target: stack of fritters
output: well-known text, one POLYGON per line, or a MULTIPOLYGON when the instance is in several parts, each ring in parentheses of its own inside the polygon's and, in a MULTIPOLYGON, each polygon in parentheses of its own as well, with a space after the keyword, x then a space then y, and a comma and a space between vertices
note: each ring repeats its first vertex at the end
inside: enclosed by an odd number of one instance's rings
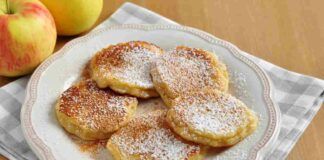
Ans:
POLYGON ((132 41, 125 43, 120 43, 116 45, 111 45, 97 53, 91 60, 89 68, 90 78, 77 83, 64 92, 61 96, 56 106, 57 117, 62 126, 69 132, 76 135, 85 140, 108 139, 107 147, 114 157, 121 160, 132 159, 202 159, 207 147, 221 147, 234 145, 249 135, 256 129, 258 120, 254 112, 238 99, 227 93, 229 80, 226 66, 219 60, 215 54, 204 50, 180 46, 169 52, 165 52, 159 47, 153 44, 141 41, 132 41), (167 106, 166 110, 159 110, 143 114, 133 119, 138 102, 137 98, 146 99, 160 96, 167 106))

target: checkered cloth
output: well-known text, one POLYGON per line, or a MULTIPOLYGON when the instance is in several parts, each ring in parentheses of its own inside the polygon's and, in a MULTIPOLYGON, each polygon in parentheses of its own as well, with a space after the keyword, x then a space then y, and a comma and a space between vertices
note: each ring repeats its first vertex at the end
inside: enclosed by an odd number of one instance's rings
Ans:
MULTIPOLYGON (((321 104, 323 103, 324 87, 324 81, 311 77, 302 75, 288 71, 251 55, 247 53, 243 52, 243 54, 248 56, 264 69, 274 84, 275 103, 280 107, 281 115, 281 128, 279 137, 274 146, 272 151, 267 153, 266 159, 272 159, 277 160, 285 158, 320 108, 321 104)), ((10 159, 37 159, 36 157, 30 149, 23 137, 20 125, 20 109, 25 96, 25 88, 28 81, 29 77, 23 77, 1 88, 0 89, 0 153, 10 159)), ((125 3, 109 18, 97 27, 96 29, 105 27, 110 25, 121 24, 172 24, 177 25, 176 23, 153 12, 138 6, 131 3, 125 3)))

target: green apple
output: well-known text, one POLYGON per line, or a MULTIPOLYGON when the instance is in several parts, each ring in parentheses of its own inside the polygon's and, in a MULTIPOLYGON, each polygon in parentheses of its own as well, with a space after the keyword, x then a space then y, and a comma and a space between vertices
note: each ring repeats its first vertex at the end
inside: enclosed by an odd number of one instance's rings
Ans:
POLYGON ((79 34, 88 30, 94 25, 100 14, 102 9, 103 4, 103 0, 41 0, 45 6, 49 9, 54 18, 56 25, 58 34, 61 35, 67 35, 67 36, 79 34))
POLYGON ((18 76, 30 73, 32 71, 44 60, 50 55, 51 55, 54 49, 57 35, 54 20, 50 13, 44 5, 37 0, 0 0, 0 75, 5 76, 18 76))

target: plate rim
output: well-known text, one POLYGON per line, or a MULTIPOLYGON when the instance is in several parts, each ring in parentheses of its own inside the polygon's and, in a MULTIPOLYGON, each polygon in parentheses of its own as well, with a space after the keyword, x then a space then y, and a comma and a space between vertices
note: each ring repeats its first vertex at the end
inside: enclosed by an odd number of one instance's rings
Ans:
POLYGON ((251 68, 261 80, 264 89, 263 92, 263 98, 270 115, 270 119, 265 134, 259 142, 249 151, 248 159, 259 159, 262 157, 261 153, 268 151, 266 147, 270 146, 274 143, 273 140, 277 138, 279 132, 280 114, 279 108, 273 100, 274 98, 272 90, 273 84, 263 69, 248 57, 242 54, 240 49, 231 43, 216 37, 203 31, 190 27, 177 25, 145 24, 125 24, 121 25, 115 25, 95 30, 83 36, 73 39, 63 46, 60 50, 53 54, 36 69, 29 80, 26 90, 26 96, 22 107, 20 116, 23 134, 28 144, 37 156, 41 159, 56 160, 50 149, 37 135, 32 125, 31 115, 32 107, 36 101, 37 95, 37 85, 44 71, 55 61, 62 57, 75 45, 92 38, 101 33, 110 30, 131 29, 148 31, 157 30, 175 30, 184 32, 198 37, 213 45, 219 45, 229 50, 230 53, 236 58, 251 68))

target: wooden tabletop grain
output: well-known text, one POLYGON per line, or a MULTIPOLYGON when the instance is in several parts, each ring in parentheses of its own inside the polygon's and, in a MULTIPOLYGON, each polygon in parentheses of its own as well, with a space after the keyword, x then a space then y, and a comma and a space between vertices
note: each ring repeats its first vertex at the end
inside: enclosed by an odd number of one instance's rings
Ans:
MULTIPOLYGON (((270 1, 252 0, 246 0, 242 1, 234 0, 156 0, 133 0, 132 2, 149 9, 182 24, 200 29, 208 32, 222 39, 229 41, 233 43, 243 50, 263 59, 290 70, 301 73, 324 79, 324 66, 322 61, 324 60, 324 0, 274 0, 270 1)), ((324 120, 324 111, 322 108, 316 116, 289 155, 287 159, 294 160, 310 159, 315 160, 324 159, 324 127, 322 127, 324 120)), ((124 1, 120 0, 105 0, 103 10, 97 24, 109 17, 124 1)), ((55 51, 59 49, 67 42, 76 37, 59 37, 57 43, 55 51)), ((0 77, 0 86, 4 85, 16 79, 10 78, 0 77)), ((3 156, 0 160, 5 159, 3 156)))

